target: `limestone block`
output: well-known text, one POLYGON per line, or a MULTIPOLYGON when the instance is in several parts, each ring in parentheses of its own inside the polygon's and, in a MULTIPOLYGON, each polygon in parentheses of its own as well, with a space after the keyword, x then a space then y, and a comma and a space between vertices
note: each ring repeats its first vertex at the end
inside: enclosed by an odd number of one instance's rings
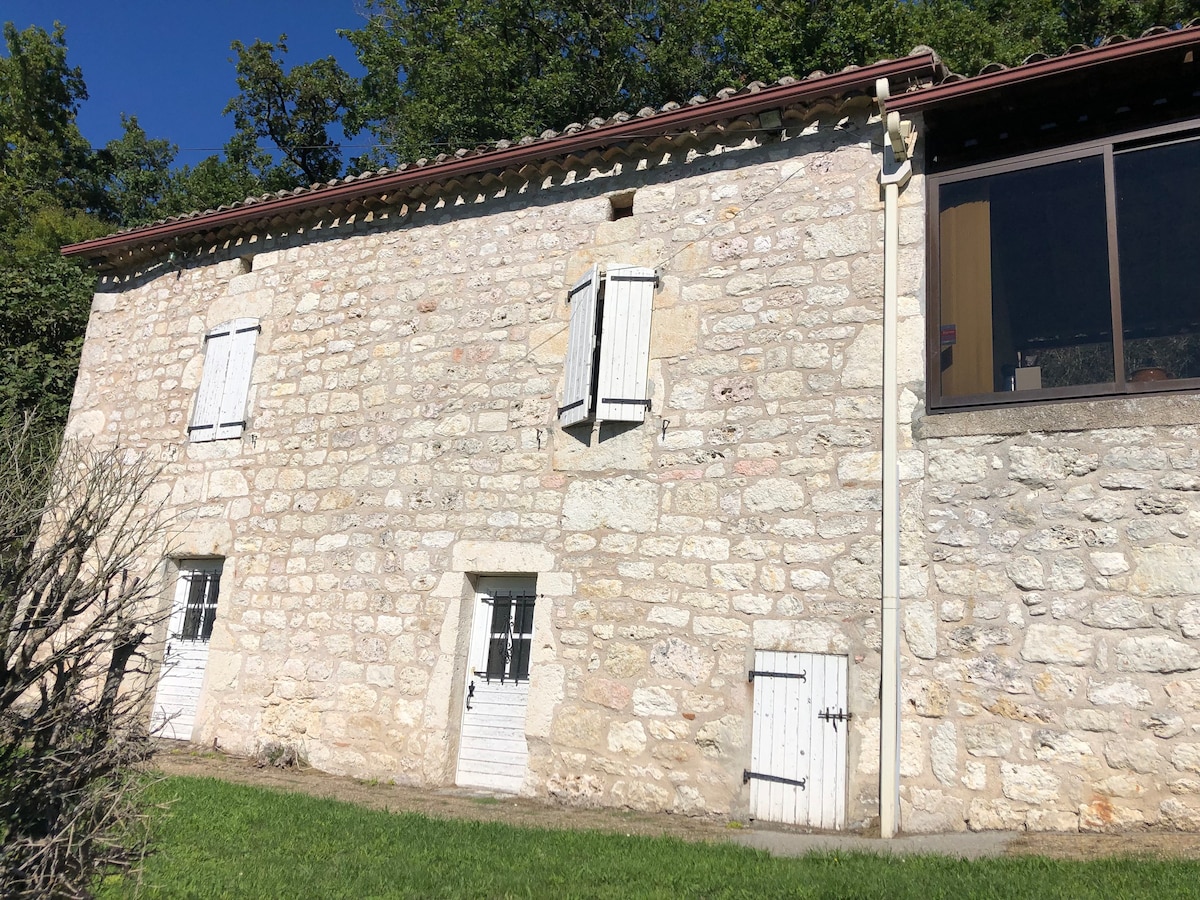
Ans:
POLYGON ((554 772, 546 779, 546 792, 552 797, 574 806, 587 807, 599 806, 603 802, 604 788, 603 780, 594 775, 575 772, 554 772))
POLYGON ((968 828, 973 832, 1016 830, 1024 827, 1026 814, 1023 810, 1016 810, 1006 799, 973 799, 970 804, 967 812, 968 828))
POLYGON ((1012 749, 1013 740, 1010 727, 999 721, 965 725, 963 730, 964 738, 964 747, 969 755, 979 757, 1006 757, 1012 749))
MULTIPOLYGON (((1107 629, 1131 629, 1147 627, 1154 624, 1144 604, 1133 598, 1125 596, 1108 596, 1095 601, 1089 613, 1083 620, 1085 624, 1095 627, 1107 629)), ((1200 636, 1200 632, 1196 635, 1189 635, 1184 631, 1185 636, 1200 636)), ((1200 611, 1200 603, 1196 606, 1200 611)))
POLYGON ((633 644, 615 644, 609 647, 605 668, 614 676, 618 678, 625 678, 634 677, 644 672, 647 662, 647 652, 642 648, 633 644))
POLYGON ((1186 712, 1193 712, 1200 711, 1200 680, 1192 679, 1170 681, 1163 687, 1169 699, 1169 705, 1174 709, 1186 712))
POLYGON ((920 659, 934 659, 937 655, 937 619, 932 601, 908 601, 903 606, 903 624, 905 639, 911 652, 920 659))
POLYGON ((1034 676, 1031 683, 1035 692, 1042 701, 1053 702, 1061 702, 1069 700, 1077 695, 1083 687, 1082 677, 1078 674, 1053 666, 1047 666, 1045 670, 1034 676))
POLYGON ((1146 820, 1141 810, 1134 808, 1120 807, 1113 804, 1110 797, 1095 797, 1090 803, 1080 805, 1080 831, 1118 832, 1144 824, 1146 820))
POLYGON ((663 687, 636 688, 632 694, 633 711, 636 715, 644 717, 662 717, 675 715, 678 711, 678 705, 670 693, 663 687))
POLYGON ((1028 668, 1017 660, 991 653, 986 653, 976 656, 971 656, 961 663, 961 670, 964 680, 981 686, 1016 694, 1030 693, 1032 689, 1028 668))
POLYGON ((1159 745, 1152 739, 1148 738, 1141 741, 1119 739, 1108 742, 1104 748, 1104 757, 1110 767, 1116 769, 1127 769, 1142 774, 1157 774, 1165 769, 1165 761, 1159 751, 1159 745))
POLYGON ((1037 759, 1044 762, 1064 764, 1078 770, 1086 770, 1098 768, 1099 761, 1091 745, 1086 741, 1070 733, 1046 729, 1039 729, 1034 732, 1032 743, 1037 759))
POLYGON ((902 797, 901 808, 901 822, 906 833, 929 834, 960 832, 967 830, 964 802, 959 798, 947 795, 942 791, 910 787, 907 791, 907 797, 902 797))
POLYGON ((950 691, 943 681, 926 679, 905 679, 903 683, 904 697, 920 717, 939 718, 946 715, 949 705, 950 691))
POLYGON ((1200 831, 1200 805, 1186 803, 1179 799, 1173 797, 1164 800, 1160 803, 1159 808, 1162 824, 1167 827, 1181 831, 1192 832, 1200 831))
POLYGON ((1001 761, 1000 770, 1002 791, 1005 797, 1014 801, 1038 804, 1056 802, 1059 798, 1060 778, 1041 766, 1024 766, 1001 761))
POLYGON ((953 484, 974 484, 984 481, 989 475, 991 470, 986 456, 971 448, 941 448, 928 451, 928 475, 933 482, 945 482, 953 484))
POLYGON ((716 758, 727 758, 738 753, 744 744, 742 717, 731 713, 714 721, 708 722, 698 728, 695 742, 705 756, 716 758))
POLYGON ((589 531, 604 528, 625 532, 646 533, 654 529, 658 504, 658 487, 651 482, 628 478, 617 478, 591 481, 575 481, 569 485, 563 504, 563 528, 572 531, 589 531))
POLYGON ((1010 580, 1022 590, 1041 590, 1046 587, 1045 578, 1045 571, 1042 567, 1042 561, 1036 557, 1026 556, 1020 556, 1010 559, 1004 569, 1010 580))
POLYGON ((1003 572, 972 567, 956 568, 935 564, 933 568, 935 584, 942 593, 965 597, 975 597, 979 595, 1003 595, 1008 589, 1008 580, 1003 572))
POLYGON ((1094 655, 1094 638, 1088 634, 1081 634, 1069 626, 1032 624, 1027 629, 1020 655, 1026 661, 1065 665, 1083 666, 1091 662, 1094 655))
POLYGON ((838 623, 807 620, 775 620, 759 619, 752 623, 753 644, 756 649, 819 653, 849 653, 850 641, 842 626, 838 623))
MULTIPOLYGON (((451 548, 451 569, 458 573, 496 574, 505 573, 535 573, 551 571, 555 568, 554 556, 543 544, 522 542, 459 540, 451 548)), ((462 584, 462 576, 458 575, 446 588, 453 593, 457 586, 462 584)))
POLYGON ((953 785, 957 779, 959 770, 957 732, 955 725, 951 722, 945 722, 933 730, 930 742, 930 758, 933 774, 942 784, 953 785))
POLYGON ((841 384, 843 388, 879 388, 882 383, 882 365, 883 335, 882 325, 864 325, 859 334, 846 349, 841 376, 841 384))
POLYGON ((1056 488, 1070 476, 1082 476, 1094 471, 1099 467, 1098 454, 1057 447, 1012 446, 1009 450, 1009 478, 1033 487, 1056 488))
POLYGON ((1045 585, 1048 590, 1064 592, 1081 590, 1086 586, 1087 580, 1083 561, 1073 556, 1055 555, 1051 562, 1051 571, 1047 576, 1045 585))
POLYGON ((1123 639, 1116 647, 1116 667, 1118 671, 1135 672, 1172 673, 1200 669, 1200 649, 1160 634, 1123 639))
POLYGON ((1172 713, 1160 712, 1152 715, 1140 721, 1140 727, 1149 731, 1157 737, 1165 740, 1174 737, 1183 732, 1185 725, 1184 718, 1172 713))
POLYGON ((695 685, 707 680, 713 665, 713 659, 710 653, 690 644, 678 637, 672 636, 653 645, 649 658, 650 669, 660 677, 683 680, 695 685))
POLYGON ((786 512, 802 508, 804 504, 804 496, 802 487, 799 481, 786 478, 766 478, 755 483, 744 491, 742 499, 748 511, 756 514, 786 512))
POLYGON ((641 722, 635 720, 630 722, 614 723, 610 726, 607 737, 607 745, 610 752, 631 756, 636 756, 644 750, 647 742, 644 728, 641 722))
POLYGON ((1112 583, 1115 588, 1128 590, 1134 596, 1151 597, 1166 597, 1200 594, 1200 549, 1172 544, 1157 544, 1149 547, 1132 547, 1130 553, 1133 570, 1131 575, 1113 579, 1112 583))
POLYGON ((587 701, 609 709, 623 709, 628 706, 632 696, 632 691, 629 686, 610 678, 589 678, 583 682, 583 698, 587 701))
POLYGON ((1097 705, 1118 705, 1138 708, 1149 706, 1151 702, 1151 695, 1146 689, 1127 680, 1121 680, 1113 682, 1090 681, 1088 685, 1087 696, 1090 703, 1097 705))
POLYGON ((604 717, 599 711, 574 707, 563 707, 557 711, 551 731, 551 738, 556 744, 568 747, 575 747, 587 750, 593 750, 599 746, 604 732, 604 717))
POLYGON ((1025 822, 1027 830, 1033 832, 1050 832, 1067 833, 1079 831, 1079 813, 1049 809, 1031 809, 1027 812, 1025 822))

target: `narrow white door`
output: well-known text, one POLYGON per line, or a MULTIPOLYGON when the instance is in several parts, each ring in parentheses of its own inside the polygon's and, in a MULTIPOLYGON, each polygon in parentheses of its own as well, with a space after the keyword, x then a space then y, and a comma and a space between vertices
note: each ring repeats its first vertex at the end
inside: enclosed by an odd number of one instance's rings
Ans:
POLYGON ((178 576, 169 624, 163 664, 157 689, 151 724, 152 731, 162 737, 181 740, 191 740, 217 606, 222 560, 186 560, 180 562, 178 576))
POLYGON ((532 641, 535 583, 533 578, 507 577, 488 577, 478 579, 470 656, 468 661, 456 778, 457 785, 514 793, 519 791, 526 775, 528 754, 525 732, 530 654, 532 641))
POLYGON ((750 810, 753 818, 825 829, 841 829, 845 824, 847 730, 850 717, 847 707, 847 660, 845 656, 757 650, 750 678, 754 686, 751 763, 742 780, 750 784, 750 810))

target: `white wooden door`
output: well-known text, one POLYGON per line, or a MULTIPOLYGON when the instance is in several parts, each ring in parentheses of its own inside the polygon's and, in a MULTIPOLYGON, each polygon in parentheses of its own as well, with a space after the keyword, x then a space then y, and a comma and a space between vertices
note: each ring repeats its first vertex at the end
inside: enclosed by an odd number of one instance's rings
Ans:
POLYGON ((750 816, 763 820, 835 830, 845 827, 847 740, 849 717, 847 706, 847 658, 843 656, 775 651, 756 651, 751 678, 753 686, 753 726, 750 768, 744 772, 744 781, 750 783, 750 816))
POLYGON ((219 594, 219 583, 222 567, 221 560, 188 560, 180 563, 168 630, 167 642, 151 720, 152 731, 162 737, 181 740, 191 740, 193 732, 219 594))
POLYGON ((519 792, 524 781, 528 764, 528 752, 525 732, 536 581, 526 577, 487 577, 478 579, 474 619, 460 736, 456 778, 457 785, 514 793, 519 792))

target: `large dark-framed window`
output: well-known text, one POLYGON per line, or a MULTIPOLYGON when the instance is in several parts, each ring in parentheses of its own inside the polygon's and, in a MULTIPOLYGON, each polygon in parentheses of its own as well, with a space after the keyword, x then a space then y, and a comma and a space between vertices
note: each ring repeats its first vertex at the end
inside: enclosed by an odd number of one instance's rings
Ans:
POLYGON ((1200 389, 1200 121, 1193 120, 931 175, 928 182, 930 207, 929 401, 931 409, 952 409, 1020 402, 1200 389))

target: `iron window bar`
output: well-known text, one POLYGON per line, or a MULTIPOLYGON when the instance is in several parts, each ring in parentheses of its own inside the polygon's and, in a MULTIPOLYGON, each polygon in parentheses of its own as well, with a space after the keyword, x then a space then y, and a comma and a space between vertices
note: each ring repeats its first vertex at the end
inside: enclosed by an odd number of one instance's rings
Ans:
POLYGON ((526 617, 531 615, 537 595, 511 592, 498 592, 482 600, 493 609, 492 623, 489 628, 488 647, 485 669, 482 675, 489 685, 496 677, 502 685, 508 682, 516 684, 529 679, 529 657, 531 649, 532 621, 528 632, 524 630, 526 617), (502 629, 496 629, 497 600, 502 602, 506 610, 502 629), (514 621, 518 622, 522 630, 514 634, 514 621), (512 664, 515 656, 517 663, 514 672, 512 664))

